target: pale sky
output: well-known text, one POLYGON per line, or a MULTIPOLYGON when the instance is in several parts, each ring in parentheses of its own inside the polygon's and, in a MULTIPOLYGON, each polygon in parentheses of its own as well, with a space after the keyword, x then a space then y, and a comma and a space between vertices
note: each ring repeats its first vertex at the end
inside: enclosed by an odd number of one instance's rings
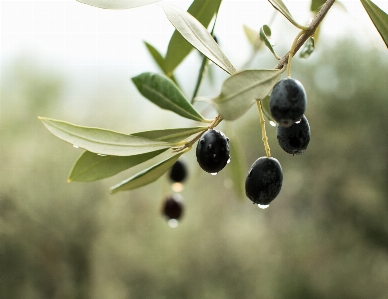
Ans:
MULTIPOLYGON (((148 70, 154 66, 142 42, 144 40, 152 44, 164 54, 173 28, 158 5, 151 5, 129 10, 105 10, 82 4, 74 0, 63 0, 29 1, 15 0, 9 1, 1 0, 1 66, 6 66, 15 56, 29 52, 40 57, 43 63, 67 71, 72 69, 76 72, 87 69, 116 68, 126 72, 126 77, 148 70)), ((216 30, 221 47, 238 70, 251 52, 242 28, 243 23, 257 30, 269 21, 273 12, 272 6, 265 0, 248 1, 244 0, 223 0, 216 30)), ((332 8, 324 23, 322 34, 336 38, 343 35, 356 34, 359 40, 371 41, 383 50, 385 46, 358 0, 341 0, 349 14, 345 14, 339 6, 332 8)), ((286 48, 298 31, 291 25, 285 26, 288 21, 280 14, 276 17, 272 30, 277 43, 286 48)), ((309 10, 310 0, 285 0, 286 5, 299 23, 306 23, 311 17, 309 10)), ((388 11, 388 0, 374 0, 384 11, 388 11)), ((186 8, 192 1, 165 1, 186 8)))

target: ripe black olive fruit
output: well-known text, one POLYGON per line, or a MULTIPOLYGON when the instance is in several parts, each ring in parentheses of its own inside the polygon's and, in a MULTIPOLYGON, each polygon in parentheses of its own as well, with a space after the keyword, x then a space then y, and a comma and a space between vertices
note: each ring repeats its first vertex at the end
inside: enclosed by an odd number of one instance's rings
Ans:
POLYGON ((228 162, 230 158, 229 153, 229 139, 221 132, 217 130, 212 129, 205 132, 200 139, 197 145, 196 154, 197 160, 201 168, 207 172, 212 173, 216 173, 223 169, 228 162))
POLYGON ((288 127, 301 119, 304 113, 306 108, 306 104, 307 100, 305 91, 302 84, 297 80, 290 78, 285 78, 287 79, 280 80, 274 87, 270 97, 270 111, 272 116, 281 126, 288 127))
POLYGON ((171 195, 166 198, 163 203, 162 212, 164 216, 168 219, 172 219, 179 220, 181 217, 183 213, 184 207, 182 202, 178 195, 171 195))
POLYGON ((180 160, 177 160, 171 168, 169 172, 169 177, 172 182, 175 182, 179 183, 183 182, 186 178, 188 173, 187 168, 184 162, 180 160))
POLYGON ((292 124, 290 127, 286 127, 278 126, 277 129, 277 136, 278 142, 281 148, 286 152, 293 155, 298 154, 302 154, 306 150, 310 140, 310 129, 309 124, 305 116, 303 116, 300 122, 292 124))
POLYGON ((280 191, 282 186, 283 178, 282 169, 280 164, 278 160, 274 158, 270 157, 260 157, 252 164, 251 168, 248 173, 245 183, 245 188, 247 197, 253 202, 257 204, 264 205, 269 205, 270 202, 276 198, 280 191))

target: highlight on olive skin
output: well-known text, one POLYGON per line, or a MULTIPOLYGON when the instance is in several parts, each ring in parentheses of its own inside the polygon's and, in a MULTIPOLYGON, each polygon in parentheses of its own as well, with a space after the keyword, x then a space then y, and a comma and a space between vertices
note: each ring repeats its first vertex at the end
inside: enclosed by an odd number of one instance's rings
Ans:
POLYGON ((289 127, 277 126, 277 139, 280 146, 284 151, 290 154, 295 155, 299 155, 304 153, 307 148, 310 141, 310 127, 307 118, 303 115, 301 121, 293 124, 289 127))
POLYGON ((274 87, 270 97, 270 111, 272 116, 276 122, 278 122, 280 126, 288 127, 295 123, 295 122, 300 121, 306 109, 307 99, 305 91, 303 85, 297 80, 290 78, 285 78, 287 79, 280 80, 274 87))
POLYGON ((228 162, 230 158, 229 151, 229 139, 222 132, 217 130, 212 129, 205 132, 201 137, 197 144, 196 155, 198 163, 202 169, 209 173, 217 173, 225 167, 228 162))
POLYGON ((278 160, 272 157, 260 157, 253 163, 250 169, 246 178, 245 185, 246 196, 250 199, 253 203, 263 205, 268 205, 277 197, 280 192, 282 186, 283 180, 283 175, 281 166, 278 160))

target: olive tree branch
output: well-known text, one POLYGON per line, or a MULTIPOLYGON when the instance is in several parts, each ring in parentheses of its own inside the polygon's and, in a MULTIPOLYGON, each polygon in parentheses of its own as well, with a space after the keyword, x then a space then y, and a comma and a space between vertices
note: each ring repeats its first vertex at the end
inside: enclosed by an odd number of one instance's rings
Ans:
MULTIPOLYGON (((290 55, 294 56, 309 37, 313 35, 315 31, 329 10, 332 6, 336 0, 327 0, 322 7, 315 17, 311 22, 307 30, 302 30, 296 38, 297 40, 290 51, 281 59, 274 69, 282 69, 288 62, 290 55)), ((173 152, 178 152, 190 147, 203 135, 206 129, 198 134, 192 139, 183 146, 173 148, 173 152)), ((217 117, 213 121, 211 125, 209 125, 208 129, 212 129, 215 127, 223 120, 221 116, 217 114, 217 117)), ((202 79, 203 71, 201 66, 200 74, 197 80, 197 85, 199 85, 202 79)), ((196 87, 193 99, 194 100, 198 87, 196 87)), ((269 151, 266 147, 267 156, 270 155, 269 151)), ((206 61, 206 56, 203 61, 206 61)), ((259 106, 259 113, 261 107, 259 106)), ((262 103, 257 103, 259 105, 262 103)))
MULTIPOLYGON (((308 38, 312 36, 326 15, 329 10, 332 6, 334 4, 335 0, 327 0, 323 5, 320 10, 311 22, 308 30, 304 30, 295 45, 295 47, 292 52, 293 57, 307 40, 308 38)), ((281 69, 285 66, 284 65, 288 63, 290 52, 288 52, 279 62, 275 67, 275 69, 281 69)))

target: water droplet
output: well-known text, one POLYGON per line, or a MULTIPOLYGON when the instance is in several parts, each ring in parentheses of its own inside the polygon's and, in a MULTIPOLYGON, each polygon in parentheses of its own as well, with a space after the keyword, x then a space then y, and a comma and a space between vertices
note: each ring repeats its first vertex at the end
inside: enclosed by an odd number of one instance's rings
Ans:
POLYGON ((298 124, 302 121, 300 120, 298 121, 296 121, 295 124, 298 124))
POLYGON ((217 175, 217 172, 213 173, 210 174, 214 176, 217 175))
POLYGON ((73 146, 74 148, 78 148, 80 147, 74 144, 73 146))
POLYGON ((270 125, 272 126, 276 126, 276 123, 273 121, 269 121, 270 125))
POLYGON ((212 144, 209 144, 207 147, 208 150, 211 150, 212 148, 212 144))
POLYGON ((269 207, 269 203, 268 205, 264 205, 258 204, 258 207, 261 209, 265 209, 269 207))
POLYGON ((231 158, 229 157, 228 161, 227 159, 227 163, 228 165, 231 161, 231 158))
POLYGON ((173 191, 178 193, 182 191, 183 191, 184 187, 185 186, 181 183, 178 182, 174 183, 173 183, 171 187, 173 191))
POLYGON ((107 155, 103 154, 98 154, 98 156, 102 156, 103 157, 107 155))
POLYGON ((216 159, 218 156, 215 152, 213 155, 213 159, 216 159))
POLYGON ((174 228, 178 227, 179 224, 178 220, 174 219, 169 219, 167 223, 168 223, 169 227, 174 228))

